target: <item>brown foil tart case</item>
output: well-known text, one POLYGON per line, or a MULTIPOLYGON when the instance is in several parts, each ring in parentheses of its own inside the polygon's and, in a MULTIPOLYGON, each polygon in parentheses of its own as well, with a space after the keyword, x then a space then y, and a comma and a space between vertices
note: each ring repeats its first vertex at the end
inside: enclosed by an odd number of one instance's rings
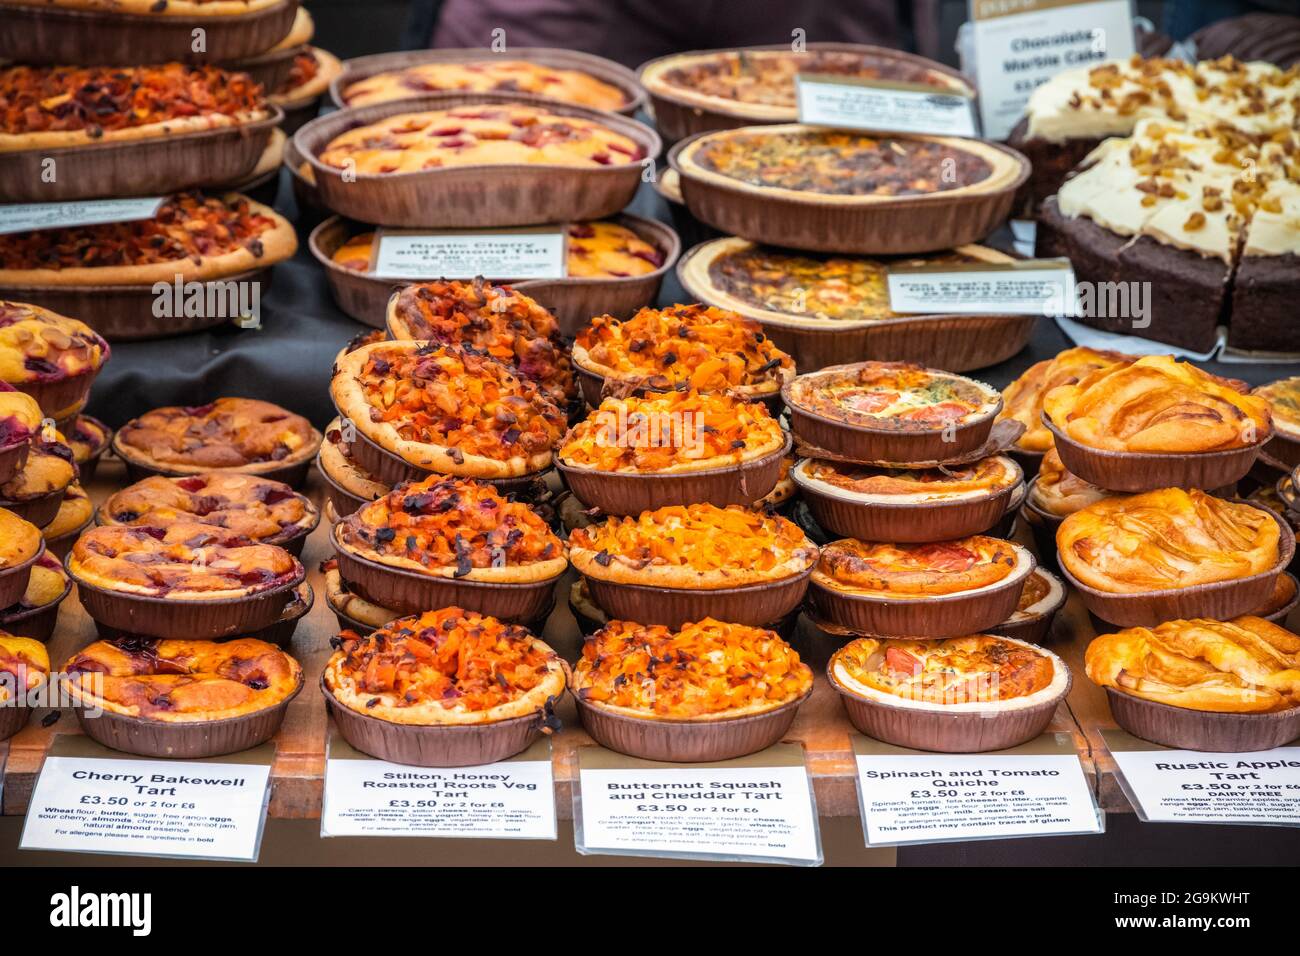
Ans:
POLYGON ((1257 616, 1282 626, 1289 615, 1300 602, 1300 581, 1291 572, 1284 572, 1278 579, 1276 589, 1273 596, 1266 604, 1252 612, 1257 616))
POLYGON ((638 162, 594 168, 541 164, 481 165, 435 168, 400 174, 357 174, 345 182, 341 170, 322 164, 316 155, 332 140, 346 131, 399 114, 487 104, 519 104, 541 107, 555 114, 591 120, 635 141, 649 158, 658 154, 661 143, 652 129, 620 115, 557 104, 541 97, 522 94, 441 93, 340 110, 309 122, 293 136, 297 152, 309 163, 321 203, 343 216, 378 225, 415 228, 487 228, 599 219, 617 214, 631 201, 641 181, 642 165, 638 162))
POLYGON ((1118 689, 1106 687, 1112 715, 1119 726, 1133 736, 1174 749, 1208 752, 1241 753, 1269 750, 1285 745, 1300 737, 1300 707, 1269 713, 1223 713, 1189 709, 1143 699, 1118 689))
POLYGON ((774 581, 764 581, 740 587, 711 589, 671 588, 659 586, 618 583, 587 577, 588 592, 593 602, 613 620, 634 621, 641 624, 675 628, 710 617, 721 621, 752 626, 764 626, 784 618, 799 607, 807 591, 813 567, 801 573, 774 581))
POLYGON ((0 612, 0 629, 16 636, 26 637, 46 644, 52 636, 57 623, 59 608, 71 591, 73 581, 69 578, 59 596, 51 602, 30 608, 10 607, 7 613, 0 612))
POLYGON ((0 743, 14 736, 24 728, 34 710, 24 704, 14 704, 0 703, 0 743))
MULTIPOLYGON (((100 344, 102 352, 99 364, 87 367, 78 373, 59 377, 48 381, 21 382, 14 385, 15 389, 29 395, 39 406, 43 415, 53 417, 66 410, 83 407, 93 383, 104 365, 111 358, 111 349, 107 342, 101 339, 100 344)), ((98 329, 92 331, 98 336, 98 329)))
MULTIPOLYGON (((408 481, 418 481, 428 477, 432 472, 410 463, 403 458, 380 446, 367 436, 357 430, 356 441, 348 446, 350 455, 356 464, 379 482, 392 486, 408 481)), ((539 482, 543 480, 552 470, 549 464, 545 469, 517 476, 497 478, 474 478, 481 483, 491 485, 502 495, 531 493, 539 482)))
POLYGON ((47 553, 51 555, 61 562, 65 559, 79 537, 83 533, 95 523, 93 514, 82 525, 54 538, 47 537, 45 541, 47 553))
POLYGON ((46 550, 46 545, 43 540, 34 555, 25 561, 0 570, 0 608, 8 608, 20 601, 26 592, 32 568, 46 550))
POLYGON ((28 436, 0 450, 0 483, 7 482, 24 468, 29 456, 32 435, 28 436))
POLYGON ((1055 617, 1067 600, 1068 593, 1060 579, 1041 567, 1036 567, 1033 574, 1046 578, 1056 592, 1049 603, 1034 613, 1018 621, 1009 619, 991 628, 989 633, 1034 644, 1042 644, 1050 637, 1052 625, 1055 617))
POLYGON ((208 471, 220 471, 247 474, 284 483, 296 490, 301 490, 324 436, 314 428, 310 454, 300 454, 294 459, 281 464, 272 462, 254 463, 251 467, 226 469, 198 468, 177 469, 143 461, 132 449, 121 441, 122 430, 115 433, 111 444, 115 455, 124 462, 129 483, 134 483, 155 475, 172 478, 188 477, 208 471))
MULTIPOLYGON (((220 642, 240 638, 253 638, 276 646, 283 650, 289 649, 298 624, 309 612, 314 604, 315 596, 310 584, 304 580, 295 591, 276 621, 255 631, 230 635, 215 639, 220 642)), ((113 640, 139 636, 131 632, 96 620, 96 633, 101 640, 113 640)))
POLYGON ((25 496, 21 499, 5 500, 0 499, 0 508, 10 511, 39 528, 43 528, 52 522, 57 516, 66 492, 66 487, 37 495, 25 496))
POLYGON ((376 499, 363 498, 352 493, 337 483, 321 465, 319 452, 316 459, 318 472, 324 481, 326 486, 325 490, 327 501, 334 509, 335 520, 351 514, 364 505, 376 499))
MULTIPOLYGON (((575 600, 576 589, 579 582, 574 582, 568 593, 568 607, 583 638, 590 638, 608 622, 608 616, 598 608, 593 609, 603 617, 594 617, 585 610, 580 602, 575 600)), ((758 625, 775 632, 785 640, 789 641, 795 633, 801 610, 797 607, 779 620, 774 622, 758 625)))

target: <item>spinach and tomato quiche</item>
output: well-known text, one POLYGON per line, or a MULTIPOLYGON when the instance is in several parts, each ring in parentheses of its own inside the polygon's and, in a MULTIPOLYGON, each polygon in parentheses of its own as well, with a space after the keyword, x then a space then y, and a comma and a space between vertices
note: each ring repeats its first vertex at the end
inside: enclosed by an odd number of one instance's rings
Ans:
POLYGON ((1025 548, 1010 542, 982 534, 952 541, 922 544, 895 544, 844 539, 832 542, 824 547, 813 577, 813 583, 831 591, 907 601, 923 601, 928 598, 955 595, 972 595, 1030 576, 1034 561, 1025 548))
POLYGON ((429 62, 377 73, 344 85, 341 94, 344 106, 355 107, 442 92, 514 92, 538 95, 568 104, 609 111, 619 111, 629 104, 625 91, 584 71, 553 66, 510 56, 494 56, 489 58, 459 62, 429 62))
POLYGON ((1019 484, 1023 475, 1014 461, 1005 456, 994 455, 967 465, 956 465, 927 469, 890 469, 819 459, 803 459, 794 467, 796 482, 814 491, 861 503, 902 504, 933 504, 971 499, 1000 493, 1019 484))
POLYGON ((833 367, 797 377, 787 390, 787 401, 801 410, 842 424, 880 430, 926 432, 976 421, 993 416, 1000 404, 1000 394, 995 390, 974 380, 910 363, 872 361, 853 365, 833 367))
POLYGON ((1255 388, 1252 394, 1265 400, 1269 405, 1275 430, 1281 436, 1292 441, 1300 441, 1300 376, 1275 381, 1255 388))

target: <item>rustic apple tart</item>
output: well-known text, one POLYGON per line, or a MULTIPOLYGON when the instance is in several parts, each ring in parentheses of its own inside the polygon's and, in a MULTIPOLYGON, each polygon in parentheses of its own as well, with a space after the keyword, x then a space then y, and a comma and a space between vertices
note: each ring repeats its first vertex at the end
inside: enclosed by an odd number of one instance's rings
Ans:
POLYGON ((1025 424, 1025 430, 1016 443, 1016 450, 1032 454, 1043 454, 1053 447, 1053 437, 1041 418, 1046 395, 1057 387, 1076 384, 1086 375, 1099 369, 1105 369, 1134 361, 1133 357, 1118 352, 1081 347, 1076 347, 1059 352, 1055 357, 1035 363, 1002 391, 1004 406, 998 416, 999 420, 1012 419, 1025 424))

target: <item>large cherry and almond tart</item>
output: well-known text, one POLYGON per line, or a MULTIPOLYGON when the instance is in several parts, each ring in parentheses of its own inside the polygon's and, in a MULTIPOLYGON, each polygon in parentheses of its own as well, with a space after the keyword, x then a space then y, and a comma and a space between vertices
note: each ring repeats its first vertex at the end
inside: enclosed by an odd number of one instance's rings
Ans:
POLYGON ((1061 659, 1049 651, 1014 638, 981 633, 933 641, 860 637, 833 654, 826 671, 832 685, 840 694, 852 724, 868 736, 899 746, 928 751, 967 753, 1007 749, 1034 739, 1046 729, 1071 686, 1071 675, 1061 659))
POLYGON ((1300 465, 1300 375, 1268 383, 1254 389, 1252 393, 1268 402, 1274 427, 1273 438, 1265 445, 1264 452, 1287 465, 1293 467, 1300 465))
POLYGON ((197 639, 132 638, 96 641, 72 656, 63 667, 65 688, 72 698, 82 730, 91 738, 115 750, 150 757, 201 758, 239 752, 267 741, 279 730, 289 703, 303 687, 303 669, 293 657, 271 644, 250 637, 221 642, 197 639))
POLYGON ((625 321, 609 315, 598 316, 576 337, 572 356, 587 403, 598 407, 604 386, 615 383, 650 391, 689 390, 729 393, 747 400, 766 400, 774 411, 779 410, 780 390, 796 374, 792 358, 774 346, 758 323, 730 311, 697 304, 642 309, 625 321))
POLYGON ((35 305, 18 302, 0 300, 0 379, 35 398, 45 415, 53 415, 84 400, 95 377, 109 356, 109 344, 86 324, 35 305))
POLYGON ((48 680, 50 668, 48 653, 42 643, 29 637, 18 636, 0 629, 0 741, 7 740, 23 728, 27 722, 32 710, 23 700, 27 694, 37 690, 48 680))
POLYGON ((586 641, 570 682, 584 727, 601 746, 638 757, 677 762, 694 762, 725 759, 759 751, 779 741, 789 728, 798 707, 811 692, 814 675, 795 650, 771 630, 708 618, 671 627, 613 620, 586 641))
POLYGON ((812 606, 823 618, 862 634, 883 636, 948 637, 988 631, 1012 616, 1036 564, 1031 553, 1022 546, 1002 539, 979 535, 945 542, 919 544, 869 543, 852 539, 835 540, 822 548, 820 560, 812 576, 810 595, 812 606))
POLYGON ((80 599, 93 619, 128 633, 158 637, 179 633, 202 639, 225 637, 256 631, 275 622, 306 575, 303 566, 286 551, 210 525, 178 522, 165 526, 105 526, 89 529, 78 539, 67 559, 66 568, 78 585, 80 599))
POLYGON ((258 476, 300 486, 323 438, 307 419, 270 402, 243 398, 223 397, 204 405, 160 407, 128 422, 117 431, 112 442, 113 451, 124 460, 132 481, 156 474, 175 477, 195 475, 219 470, 258 476))
POLYGON ((1234 753, 1267 750, 1293 742, 1300 733, 1300 636, 1254 615, 1225 620, 1201 618, 1168 620, 1152 627, 1138 626, 1097 637, 1088 647, 1084 662, 1089 678, 1107 689, 1113 716, 1121 727, 1138 737, 1176 749, 1234 753))
POLYGON ((59 606, 71 591, 71 581, 59 560, 50 553, 42 554, 31 569, 31 575, 26 589, 18 603, 0 610, 0 630, 45 643, 53 634, 57 620, 59 606))
POLYGON ((836 366, 798 376, 784 388, 784 397, 791 416, 791 427, 798 441, 811 449, 827 452, 831 456, 864 463, 946 462, 975 452, 985 445, 1003 401, 996 390, 972 379, 910 363, 872 361, 836 366))
POLYGON ((346 629, 338 637, 335 652, 326 665, 321 685, 342 736, 358 750, 381 759, 421 766, 460 766, 492 763, 523 751, 543 732, 549 733, 557 724, 552 710, 567 688, 567 666, 553 650, 523 627, 452 606, 393 621, 364 637, 346 629))
POLYGON ((51 430, 46 438, 44 434, 32 442, 27 461, 18 473, 0 486, 0 505, 39 527, 44 527, 55 519, 68 489, 76 479, 78 474, 71 450, 61 440, 61 435, 51 430))
POLYGON ((790 472, 819 526, 836 534, 861 540, 918 543, 949 540, 984 532, 995 526, 1010 507, 1015 491, 1022 486, 1022 473, 1015 461, 1004 455, 994 455, 969 464, 929 469, 890 469, 811 458, 800 460, 790 472))
POLYGON ((557 453, 557 465, 572 492, 585 504, 609 514, 631 515, 663 506, 697 503, 750 505, 769 494, 780 480, 783 462, 791 440, 763 404, 744 401, 722 393, 673 392, 605 399, 585 420, 570 430, 557 453))
POLYGON ((335 517, 345 517, 363 505, 384 496, 392 490, 392 485, 379 481, 358 465, 350 456, 351 443, 345 441, 345 429, 341 419, 336 418, 326 428, 322 445, 317 457, 317 467, 325 481, 328 507, 332 507, 335 517))
POLYGON ((33 565, 38 561, 45 547, 39 528, 7 509, 0 508, 0 607, 9 607, 21 599, 28 585, 33 565))
POLYGON ((531 622, 549 610, 554 583, 568 568, 564 545, 538 514, 521 502, 508 501, 487 484, 433 475, 420 482, 401 485, 384 497, 363 506, 334 526, 333 536, 340 572, 350 587, 370 602, 410 614, 431 607, 458 606, 512 621, 531 622))
POLYGON ((1262 607, 1274 592, 1276 580, 1294 556, 1295 540, 1292 530, 1275 513, 1249 503, 1220 499, 1197 490, 1169 488, 1132 496, 1103 499, 1068 516, 1056 531, 1059 563, 1090 611, 1102 619, 1121 626, 1150 626, 1176 618, 1209 617, 1225 619, 1262 607))
POLYGON ((6 383, 0 382, 0 482, 7 481, 14 477, 27 461, 33 439, 39 435, 44 419, 41 409, 32 397, 15 389, 6 383))
POLYGON ((569 533, 570 558, 575 568, 586 577, 593 600, 613 618, 674 627, 688 621, 710 617, 758 626, 779 620, 801 603, 819 551, 798 526, 784 518, 734 505, 721 508, 707 503, 684 506, 667 506, 632 517, 616 517, 569 533))
POLYGON ((565 407, 577 393, 572 370, 555 316, 532 298, 507 286, 494 285, 480 278, 471 282, 443 281, 411 284, 392 295, 385 322, 391 339, 424 341, 469 347, 482 352, 510 367, 519 376, 537 384, 545 396, 558 406, 565 407))
POLYGON ((1247 473, 1274 430, 1268 401, 1250 393, 1244 382, 1220 378, 1170 356, 1146 356, 1130 363, 1093 370, 1076 383, 1055 388, 1045 397, 1043 415, 1065 467, 1087 481, 1115 491, 1146 491, 1165 486, 1219 488, 1238 480, 1247 473))
POLYGON ((99 507, 99 524, 159 527, 178 522, 210 525, 242 535, 260 543, 278 545, 299 555, 307 535, 319 524, 320 512, 306 496, 295 492, 286 484, 241 473, 212 472, 178 478, 151 476, 113 494, 99 507))
POLYGON ((552 464, 552 448, 565 432, 566 416, 537 385, 475 348, 415 341, 393 341, 363 346, 337 360, 330 393, 340 414, 351 421, 358 435, 349 452, 359 465, 381 481, 393 483, 426 476, 429 472, 492 481, 523 479, 524 484, 552 464))

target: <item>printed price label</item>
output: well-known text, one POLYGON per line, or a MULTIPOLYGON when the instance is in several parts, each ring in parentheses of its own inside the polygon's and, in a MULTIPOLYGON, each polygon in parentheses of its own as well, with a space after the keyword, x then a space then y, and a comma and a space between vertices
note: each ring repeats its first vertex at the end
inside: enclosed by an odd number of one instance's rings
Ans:
POLYGON ((978 136, 973 99, 956 91, 946 92, 931 87, 894 84, 812 74, 801 74, 796 77, 797 102, 799 122, 813 125, 881 131, 972 137, 978 136))
POLYGON ((899 266, 889 268, 887 279, 891 311, 902 314, 1018 314, 1050 316, 1073 313, 1076 287, 1072 267, 1066 259, 1020 260, 1012 263, 976 263, 899 266))
POLYGON ((117 754, 82 737, 59 735, 47 755, 33 793, 19 847, 26 849, 244 861, 257 860, 266 811, 270 770, 275 751, 273 743, 218 759, 195 761, 153 760, 117 754))
POLYGON ((321 823, 321 836, 404 836, 555 840, 557 835, 550 743, 540 739, 521 755, 495 764, 457 768, 428 768, 384 762, 357 752, 334 734, 329 745, 321 823))
POLYGON ((1103 819, 1068 734, 1049 734, 1013 750, 982 754, 939 754, 906 750, 863 737, 854 736, 862 817, 868 847, 924 843, 1102 832, 1103 819))
POLYGON ((519 280, 563 277, 567 275, 567 232, 562 226, 512 230, 470 230, 439 233, 419 233, 385 230, 378 231, 372 272, 380 278, 424 280, 440 278, 464 279, 482 276, 489 278, 519 280))
POLYGON ((780 744, 748 757, 712 764, 673 764, 639 760, 589 746, 579 752, 580 786, 575 805, 575 842, 579 853, 713 860, 756 861, 819 866, 822 860, 815 802, 799 744, 780 744))
POLYGON ((0 205, 0 235, 48 229, 142 220, 155 217, 163 201, 162 197, 111 199, 48 203, 14 204, 0 205))

